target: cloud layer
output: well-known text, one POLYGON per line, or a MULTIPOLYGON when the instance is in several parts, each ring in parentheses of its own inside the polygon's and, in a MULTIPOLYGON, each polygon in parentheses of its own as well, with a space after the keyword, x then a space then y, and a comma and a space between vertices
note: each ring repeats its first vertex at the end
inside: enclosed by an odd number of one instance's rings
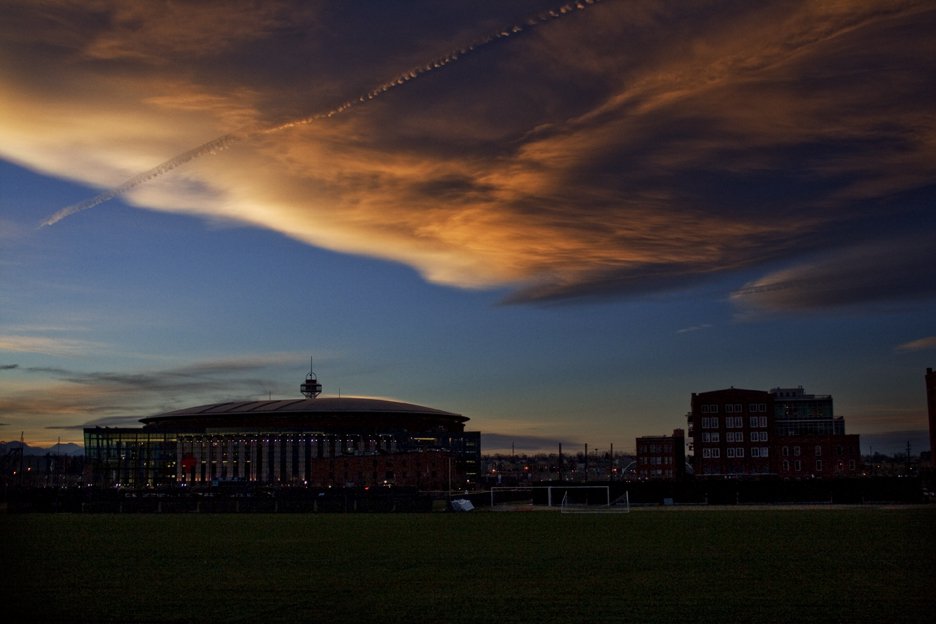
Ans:
POLYGON ((0 28, 0 133, 0 156, 44 172, 111 189, 194 147, 229 134, 247 138, 210 157, 198 158, 129 190, 126 198, 137 206, 269 228, 312 245, 407 263, 431 281, 467 288, 512 286, 511 302, 537 302, 627 296, 677 289, 732 272, 762 270, 766 275, 739 290, 733 298, 746 308, 794 310, 936 295, 936 264, 923 241, 934 237, 936 222, 929 214, 936 195, 936 128, 933 124, 936 7, 917 2, 742 3, 572 2, 568 11, 548 1, 348 4, 60 2, 6 1, 0 28), (332 117, 314 118, 383 85, 392 90, 332 117), (474 41, 502 30, 507 36, 461 56, 474 41), (543 24, 513 36, 511 28, 538 21, 543 24), (459 62, 431 67, 455 53, 459 62))
MULTIPOLYGON (((214 397, 218 401, 265 398, 270 395, 297 395, 298 384, 287 388, 274 381, 276 367, 297 362, 293 354, 270 354, 249 357, 199 361, 191 365, 130 373, 107 371, 86 372, 54 367, 23 366, 13 363, 0 365, 4 391, 0 399, 0 413, 8 425, 16 430, 37 428, 36 421, 41 420, 44 428, 51 430, 72 430, 94 425, 111 426, 139 426, 139 418, 191 405, 192 397, 214 397)), ((54 439, 54 434, 50 432, 44 443, 54 439)))

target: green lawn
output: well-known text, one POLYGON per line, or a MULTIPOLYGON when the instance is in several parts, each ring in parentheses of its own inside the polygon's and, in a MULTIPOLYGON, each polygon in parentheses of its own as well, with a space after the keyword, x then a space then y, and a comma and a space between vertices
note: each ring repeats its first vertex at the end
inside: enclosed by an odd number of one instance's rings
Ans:
POLYGON ((0 515, 4 578, 3 600, 5 621, 222 622, 586 622, 928 622, 936 606, 936 509, 859 509, 686 511, 644 510, 612 515, 563 515, 556 513, 225 515, 0 515))

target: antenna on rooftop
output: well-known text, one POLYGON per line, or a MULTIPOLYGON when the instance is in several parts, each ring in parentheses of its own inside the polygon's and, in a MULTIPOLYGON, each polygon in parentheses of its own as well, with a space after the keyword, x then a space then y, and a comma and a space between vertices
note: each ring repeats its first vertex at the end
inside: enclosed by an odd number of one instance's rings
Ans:
POLYGON ((307 399, 314 399, 322 392, 322 385, 317 380, 317 378, 313 368, 312 358, 310 356, 310 370, 306 377, 305 382, 300 387, 301 392, 307 399))

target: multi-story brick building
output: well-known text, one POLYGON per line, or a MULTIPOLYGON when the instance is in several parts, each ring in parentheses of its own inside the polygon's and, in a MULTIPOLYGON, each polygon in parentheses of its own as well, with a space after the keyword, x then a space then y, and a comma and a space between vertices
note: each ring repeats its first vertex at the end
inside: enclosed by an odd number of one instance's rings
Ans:
POLYGON ((682 479, 685 475, 685 433, 683 429, 675 429, 672 436, 644 436, 636 438, 637 460, 636 472, 639 479, 682 479))
POLYGON ((822 478, 856 475, 862 470, 859 435, 846 435, 844 418, 834 416, 832 396, 806 394, 801 386, 796 388, 775 388, 768 392, 733 388, 692 394, 692 410, 688 415, 693 467, 697 476, 733 476, 774 475, 790 478, 822 478))
POLYGON ((800 478, 808 477, 827 478, 852 475, 857 474, 861 466, 859 435, 804 435, 802 436, 780 436, 776 438, 774 458, 775 472, 781 477, 800 478))
POLYGON ((731 388, 721 390, 692 394, 691 403, 692 410, 689 414, 689 433, 692 443, 694 472, 697 476, 760 475, 771 473, 771 441, 774 424, 773 399, 769 393, 764 391, 731 388))

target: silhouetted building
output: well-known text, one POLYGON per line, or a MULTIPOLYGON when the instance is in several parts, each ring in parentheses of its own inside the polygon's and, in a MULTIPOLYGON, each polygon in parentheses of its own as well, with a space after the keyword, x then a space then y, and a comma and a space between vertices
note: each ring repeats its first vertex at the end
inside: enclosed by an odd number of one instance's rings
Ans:
POLYGON ((775 444, 775 459, 776 471, 781 477, 800 478, 827 478, 857 475, 862 467, 859 435, 803 435, 777 437, 775 444))
POLYGON ((476 481, 480 463, 480 433, 463 430, 468 417, 427 407, 393 401, 365 398, 315 398, 322 388, 313 378, 303 385, 304 399, 230 402, 198 406, 141 419, 143 428, 85 428, 85 454, 95 483, 105 486, 149 487, 184 486, 202 487, 224 482, 321 487, 344 487, 394 485, 432 489, 463 488, 476 481))
POLYGON ((683 429, 675 429, 672 436, 644 436, 636 438, 637 457, 636 474, 640 479, 682 479, 685 475, 685 433, 683 429))
POLYGON ((859 435, 846 435, 844 418, 835 416, 832 396, 807 394, 800 385, 795 388, 774 388, 769 392, 731 388, 692 395, 689 420, 693 470, 696 476, 749 476, 774 474, 790 478, 821 478, 857 475, 862 470, 859 435))
POLYGON ((927 397, 929 428, 930 454, 930 460, 932 464, 936 465, 936 372, 931 368, 927 368, 925 378, 927 397))
POLYGON ((724 476, 763 475, 771 473, 770 447, 774 422, 773 397, 765 391, 730 388, 721 390, 692 394, 689 418, 689 434, 692 441, 694 471, 696 476, 724 476))
POLYGON ((806 394, 802 385, 795 388, 773 388, 770 393, 774 400, 775 434, 783 436, 797 436, 816 435, 825 436, 845 434, 844 418, 834 416, 833 401, 831 395, 806 394))

